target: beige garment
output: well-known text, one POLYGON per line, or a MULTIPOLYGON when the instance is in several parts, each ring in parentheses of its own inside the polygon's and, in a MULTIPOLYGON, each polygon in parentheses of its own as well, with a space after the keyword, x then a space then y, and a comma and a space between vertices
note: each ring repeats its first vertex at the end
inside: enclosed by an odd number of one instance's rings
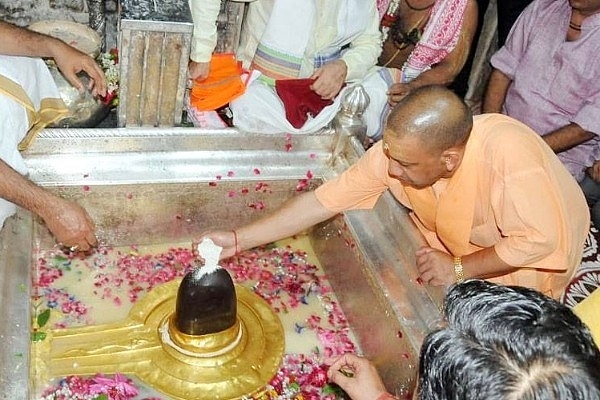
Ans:
POLYGON ((338 178, 323 185, 316 190, 317 199, 327 208, 337 212, 349 209, 372 208, 383 191, 389 190, 402 204, 412 210, 411 215, 431 246, 457 256, 462 256, 493 246, 500 259, 519 270, 490 280, 499 283, 531 287, 555 298, 559 297, 581 261, 583 245, 589 230, 589 211, 581 190, 560 161, 540 137, 520 122, 498 114, 475 116, 473 129, 461 165, 452 178, 446 180, 437 197, 432 187, 420 190, 406 187, 388 175, 388 160, 383 151, 381 142, 372 147, 363 158, 338 178))
MULTIPOLYGON (((300 71, 300 77, 309 77, 314 71, 314 61, 319 56, 327 56, 338 52, 343 48, 341 58, 347 65, 346 82, 361 80, 372 70, 381 51, 381 34, 379 30, 379 15, 374 0, 363 1, 357 0, 315 0, 317 7, 317 17, 313 29, 314 33, 306 47, 300 71)), ((275 0, 259 0, 249 4, 242 28, 237 56, 244 64, 245 69, 249 69, 257 48, 268 23, 275 0)))

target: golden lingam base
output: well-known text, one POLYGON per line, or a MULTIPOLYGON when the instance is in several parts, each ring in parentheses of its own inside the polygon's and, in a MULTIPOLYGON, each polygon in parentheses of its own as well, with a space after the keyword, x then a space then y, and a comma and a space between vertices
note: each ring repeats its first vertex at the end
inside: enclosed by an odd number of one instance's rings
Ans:
POLYGON ((181 279, 156 287, 135 304, 124 321, 110 324, 52 330, 43 342, 35 343, 33 347, 49 347, 48 351, 38 351, 38 358, 32 357, 33 374, 38 378, 48 379, 73 375, 113 374, 117 373, 134 375, 151 387, 176 399, 189 400, 239 399, 243 397, 260 394, 278 370, 284 351, 284 333, 280 320, 267 303, 249 289, 236 285, 237 307, 237 322, 230 328, 218 333, 194 336, 179 332, 171 322, 175 307, 177 292, 181 279), (42 360, 40 353, 49 354, 49 359, 42 360))

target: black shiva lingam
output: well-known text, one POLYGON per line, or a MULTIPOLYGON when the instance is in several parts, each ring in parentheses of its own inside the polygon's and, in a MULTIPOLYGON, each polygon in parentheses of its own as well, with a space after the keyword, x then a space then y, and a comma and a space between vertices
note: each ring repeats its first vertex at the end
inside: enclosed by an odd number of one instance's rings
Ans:
POLYGON ((234 283, 226 270, 219 268, 209 273, 205 273, 202 268, 198 268, 188 273, 184 278, 179 287, 176 305, 176 311, 173 317, 175 327, 180 332, 190 335, 202 335, 220 332, 232 327, 237 321, 237 304, 234 283))
POLYGON ((157 287, 140 299, 134 306, 125 320, 118 323, 57 330, 49 334, 51 360, 39 364, 51 366, 44 373, 50 378, 76 374, 115 373, 132 374, 151 387, 176 399, 189 400, 239 399, 260 394, 278 370, 284 352, 284 333, 280 320, 267 303, 250 290, 234 284, 228 272, 216 264, 220 248, 214 263, 192 270, 180 281, 173 281, 157 287))
POLYGON ((237 346, 244 335, 244 328, 238 319, 237 312, 237 298, 234 284, 228 272, 217 266, 207 266, 188 272, 180 284, 178 291, 175 312, 168 321, 168 328, 161 328, 163 341, 182 353, 199 357, 213 356, 229 352, 237 346))

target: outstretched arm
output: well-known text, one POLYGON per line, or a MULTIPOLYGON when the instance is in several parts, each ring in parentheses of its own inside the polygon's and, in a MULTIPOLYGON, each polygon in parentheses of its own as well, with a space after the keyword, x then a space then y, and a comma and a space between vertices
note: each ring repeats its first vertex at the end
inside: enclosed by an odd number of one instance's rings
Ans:
POLYGON ((71 84, 79 90, 83 90, 83 84, 77 76, 78 73, 83 71, 91 78, 89 88, 94 95, 106 96, 106 80, 103 71, 92 57, 78 50, 59 39, 0 21, 0 54, 16 56, 53 58, 57 66, 71 84))
POLYGON ((328 210, 319 202, 314 193, 310 191, 294 197, 288 200, 277 210, 249 224, 236 229, 235 233, 231 231, 212 231, 203 234, 193 242, 198 243, 208 237, 216 244, 222 247, 221 259, 233 256, 236 252, 289 237, 302 231, 320 222, 333 217, 336 213, 328 210))
POLYGON ((59 197, 36 185, 21 175, 0 159, 0 197, 5 199, 40 216, 56 239, 56 241, 64 246, 73 248, 73 251, 87 251, 92 247, 96 246, 97 242, 94 231, 94 224, 85 210, 78 204, 59 197))

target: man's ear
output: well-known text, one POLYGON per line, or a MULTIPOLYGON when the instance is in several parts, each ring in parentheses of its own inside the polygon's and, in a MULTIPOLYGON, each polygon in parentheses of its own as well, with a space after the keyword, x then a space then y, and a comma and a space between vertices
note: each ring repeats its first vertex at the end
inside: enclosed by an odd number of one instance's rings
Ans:
POLYGON ((458 148, 452 147, 442 152, 442 161, 445 165, 448 172, 453 172, 460 163, 462 156, 462 152, 458 148))

